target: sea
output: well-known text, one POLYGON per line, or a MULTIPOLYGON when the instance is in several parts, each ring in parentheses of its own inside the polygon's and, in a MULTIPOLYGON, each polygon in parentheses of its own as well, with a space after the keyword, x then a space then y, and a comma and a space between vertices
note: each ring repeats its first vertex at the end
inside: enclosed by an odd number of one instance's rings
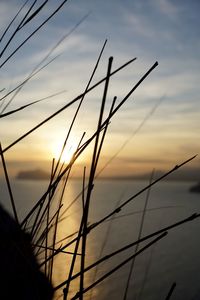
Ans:
MULTIPOLYGON (((172 285, 174 288, 170 299, 177 300, 195 300, 200 299, 200 217, 167 231, 167 235, 137 255, 133 261, 132 256, 158 236, 154 236, 140 243, 137 247, 133 246, 106 260, 85 274, 85 282, 84 287, 86 288, 96 281, 96 286, 84 294, 84 299, 105 300, 118 300, 125 299, 124 297, 131 265, 132 269, 126 299, 139 300, 166 300, 172 285), (104 275, 113 270, 108 278, 104 275), (100 278, 104 280, 98 282, 100 278)), ((88 226, 97 222, 128 200, 133 197, 123 208, 90 232, 87 239, 86 258, 86 266, 90 265, 101 258, 136 241, 140 237, 144 237, 154 232, 169 226, 186 218, 195 213, 200 213, 200 194, 189 192, 190 187, 195 183, 190 182, 164 181, 158 183, 135 198, 133 196, 148 185, 148 181, 142 180, 106 180, 102 179, 95 182, 90 202, 88 226)), ((62 246, 75 236, 63 239, 71 234, 75 234, 79 227, 83 208, 83 196, 78 197, 83 189, 83 184, 81 180, 71 179, 67 184, 63 199, 63 205, 60 210, 60 218, 57 235, 58 247, 62 246)), ((48 185, 48 181, 34 181, 13 179, 10 183, 19 219, 22 220, 33 206, 44 193, 48 185)), ((55 287, 67 279, 72 253, 62 253, 55 259, 53 271, 53 283, 55 287)), ((2 178, 0 182, 1 198, 0 202, 3 207, 12 214, 6 183, 2 178)), ((79 283, 76 279, 70 287, 69 300, 78 292, 79 283)), ((64 286, 55 293, 55 299, 62 299, 64 286)), ((80 255, 77 255, 77 265, 74 272, 78 272, 79 267, 80 255)), ((66 251, 73 252, 74 248, 73 243, 66 251)), ((59 189, 54 198, 59 196, 59 189)))

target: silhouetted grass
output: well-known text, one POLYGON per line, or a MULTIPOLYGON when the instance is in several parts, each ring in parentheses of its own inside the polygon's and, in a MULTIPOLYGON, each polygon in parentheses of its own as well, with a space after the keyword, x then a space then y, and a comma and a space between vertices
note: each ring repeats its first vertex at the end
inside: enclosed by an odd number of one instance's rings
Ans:
MULTIPOLYGON (((148 202, 151 189, 151 186, 147 191, 147 193, 144 204, 143 212, 141 217, 141 221, 138 234, 138 240, 141 239, 144 223, 145 216, 148 202)), ((132 279, 135 263, 135 257, 134 257, 131 263, 129 272, 128 276, 125 290, 124 294, 124 298, 122 299, 126 300, 128 295, 128 292, 130 284, 131 278, 133 282, 133 279, 132 279)), ((154 170, 153 169, 149 182, 150 185, 153 179, 154 174, 154 170)), ((135 254, 138 251, 139 247, 139 243, 138 243, 135 248, 135 254)))
MULTIPOLYGON (((130 270, 124 292, 124 299, 127 299, 129 286, 134 268, 135 258, 143 252, 166 236, 173 228, 194 220, 200 217, 200 213, 195 213, 186 218, 177 221, 147 235, 143 235, 143 228, 150 188, 194 159, 197 156, 192 156, 168 171, 158 178, 153 180, 143 188, 125 200, 119 203, 102 217, 93 223, 89 225, 89 217, 91 206, 91 198, 95 185, 95 181, 111 160, 99 171, 97 169, 107 132, 112 119, 135 91, 157 66, 158 62, 154 63, 131 89, 122 100, 116 103, 117 96, 114 97, 107 114, 105 109, 110 79, 116 74, 133 62, 136 58, 131 59, 118 68, 112 71, 113 56, 109 58, 107 67, 106 76, 96 83, 92 85, 93 80, 107 42, 107 39, 103 45, 87 84, 84 92, 79 95, 22 135, 3 149, 0 142, 0 153, 5 177, 15 221, 20 226, 21 230, 28 233, 38 261, 38 267, 43 270, 48 281, 53 283, 53 273, 56 266, 55 259, 61 254, 70 255, 70 261, 66 269, 66 278, 54 287, 54 291, 63 291, 63 299, 78 299, 83 300, 86 293, 111 276, 125 265, 131 263, 130 270), (19 220, 5 160, 4 153, 8 151, 42 126, 78 101, 78 106, 66 131, 66 135, 58 161, 53 158, 51 171, 48 186, 44 193, 23 219, 19 220), (139 212, 130 212, 118 217, 117 214, 144 192, 148 192, 146 199, 141 217, 141 221, 137 239, 102 257, 104 247, 107 241, 111 239, 108 229, 101 249, 99 258, 92 264, 86 265, 88 235, 97 228, 101 228, 102 223, 115 221, 120 222, 120 218, 138 213, 139 212), (86 95, 104 82, 104 87, 99 115, 97 122, 97 127, 85 142, 85 132, 83 132, 79 142, 70 162, 65 165, 61 160, 71 135, 81 107, 86 95), (83 167, 82 189, 76 198, 64 208, 68 184, 71 177, 71 172, 77 160, 88 148, 93 143, 93 150, 89 168, 83 167), (58 240, 58 233, 63 220, 67 221, 65 215, 78 199, 81 203, 81 210, 79 218, 79 229, 58 240), (117 264, 98 278, 96 272, 91 284, 87 285, 85 278, 85 272, 97 270, 103 262, 109 261, 123 252, 123 261, 117 264), (71 283, 76 279, 80 280, 77 289, 73 291, 73 298, 70 294, 71 283), (126 250, 135 247, 132 255, 125 255, 126 250), (69 249, 73 245, 73 252, 69 249), (147 242, 141 247, 143 241, 147 242)), ((17 37, 18 32, 23 30, 27 26, 47 7, 49 0, 44 1, 40 4, 35 0, 29 6, 27 1, 23 4, 1 35, 0 42, 2 46, 0 57, 4 59, 0 64, 0 68, 5 67, 7 63, 34 35, 38 33, 63 6, 67 0, 61 2, 47 18, 42 21, 32 33, 24 37, 24 40, 11 51, 7 53, 9 48, 17 37)), ((29 81, 57 58, 57 56, 46 62, 55 49, 85 20, 88 15, 86 15, 66 34, 62 37, 41 61, 34 68, 24 80, 0 98, 2 102, 0 118, 5 118, 51 97, 59 95, 64 92, 59 92, 24 105, 18 108, 5 112, 8 107, 25 85, 29 81), (7 98, 12 95, 11 100, 7 98)), ((137 134, 141 128, 153 113, 158 105, 158 103, 144 119, 133 135, 137 134)), ((173 283, 165 299, 170 299, 176 285, 173 283)), ((123 148, 125 144, 111 157, 112 161, 123 148)), ((141 297, 145 282, 140 292, 141 297)), ((30 259, 24 254, 26 260, 30 259)), ((135 278, 138 273, 134 273, 135 278)), ((3 87, 0 92, 4 91, 3 87)))

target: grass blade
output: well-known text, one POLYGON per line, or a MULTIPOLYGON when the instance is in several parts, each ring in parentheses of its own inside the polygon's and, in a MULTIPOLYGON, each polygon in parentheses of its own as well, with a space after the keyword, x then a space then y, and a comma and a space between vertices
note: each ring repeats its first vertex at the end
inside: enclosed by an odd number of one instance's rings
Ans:
POLYGON ((166 298, 166 300, 169 300, 170 299, 173 292, 176 286, 176 282, 175 281, 172 285, 166 298))
POLYGON ((84 289, 84 277, 85 259, 86 250, 87 232, 87 226, 89 213, 90 199, 93 188, 93 182, 95 175, 96 168, 100 153, 98 150, 99 138, 100 130, 102 123, 103 116, 106 100, 109 82, 111 70, 113 60, 113 56, 109 58, 107 73, 102 101, 97 128, 97 130, 98 134, 96 136, 92 159, 88 186, 87 193, 84 210, 83 215, 83 226, 82 245, 82 249, 81 253, 82 253, 80 266, 81 266, 80 284, 80 288, 79 292, 80 296, 80 300, 83 300, 82 292, 84 289))
MULTIPOLYGON (((21 24, 22 24, 27 16, 34 6, 36 4, 37 0, 35 0, 26 13, 19 25, 18 25, 13 33, 7 42, 0 54, 0 59, 4 53, 15 36, 20 29, 21 24)), ((4 64, 5 63, 1 64, 0 68, 4 65, 4 64)), ((5 62, 9 61, 8 60, 7 58, 5 62)), ((15 54, 16 50, 16 48, 14 51, 15 54)), ((12 56, 11 54, 10 57, 12 56)))
POLYGON ((22 25, 21 23, 21 26, 18 28, 21 29, 35 17, 43 8, 47 3, 49 0, 46 0, 38 7, 39 8, 34 11, 36 12, 33 12, 31 16, 28 17, 26 21, 25 19, 22 25))
POLYGON ((21 7, 14 17, 8 25, 4 31, 0 39, 0 43, 1 43, 6 34, 15 20, 23 9, 28 2, 30 0, 25 1, 25 2, 21 7))
MULTIPOLYGON (((141 238, 142 234, 142 233, 144 222, 147 206, 151 189, 151 186, 147 191, 147 193, 145 201, 142 215, 141 220, 140 226, 138 234, 138 241, 141 238)), ((135 257, 134 257, 131 263, 131 264, 128 276, 123 299, 126 300, 128 295, 129 285, 130 287, 130 281, 134 270, 135 262, 135 257)), ((153 179, 154 174, 154 170, 153 169, 150 179, 149 183, 150 185, 153 179)), ((138 243, 135 248, 135 254, 138 251, 139 247, 140 244, 138 243)))
MULTIPOLYGON (((167 235, 167 232, 165 232, 159 236, 142 248, 136 253, 132 255, 121 263, 104 275, 95 282, 88 287, 83 290, 82 292, 83 294, 87 292, 93 288, 98 284, 100 283, 108 277, 110 276, 126 264, 133 259, 133 258, 141 253, 158 241, 167 235)), ((80 294, 78 293, 70 300, 74 300, 79 298, 80 296, 80 294)))
MULTIPOLYGON (((11 148, 20 141, 27 137, 30 134, 46 123, 57 115, 59 114, 73 104, 84 96, 84 93, 82 93, 64 106, 60 109, 54 113, 37 125, 20 137, 12 143, 2 150, 5 152, 11 148)), ((115 74, 121 70, 134 61, 135 61, 136 58, 133 59, 127 62, 118 68, 110 74, 111 76, 115 74)), ((94 89, 99 85, 105 81, 106 77, 105 77, 99 81, 87 90, 86 94, 94 89)))
POLYGON ((12 208, 15 220, 18 225, 19 223, 18 217, 17 215, 17 211, 15 205, 14 199, 11 187, 9 179, 9 176, 7 171, 6 164, 2 150, 2 147, 0 142, 0 153, 2 161, 2 163, 4 171, 6 181, 9 194, 12 208))
POLYGON ((57 9, 54 10, 53 13, 51 13, 49 17, 45 18, 47 19, 41 23, 27 38, 17 47, 15 49, 4 61, 0 66, 1 69, 4 65, 5 65, 7 61, 9 61, 12 56, 29 40, 31 38, 48 22, 61 8, 68 0, 64 0, 57 8, 57 9))
POLYGON ((37 100, 34 101, 20 107, 11 111, 9 111, 6 113, 2 114, 1 112, 0 117, 1 118, 7 117, 7 116, 15 113, 25 109, 28 108, 28 107, 43 101, 51 98, 62 94, 66 92, 65 91, 61 91, 61 92, 56 93, 45 97, 41 99, 37 100))

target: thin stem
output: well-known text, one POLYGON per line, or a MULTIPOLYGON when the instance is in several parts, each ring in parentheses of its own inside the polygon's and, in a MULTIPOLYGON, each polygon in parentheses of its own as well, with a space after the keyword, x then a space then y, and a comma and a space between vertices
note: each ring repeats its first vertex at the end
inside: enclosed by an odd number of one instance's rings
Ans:
POLYGON ((10 183, 9 176, 7 170, 5 159, 3 154, 2 149, 1 142, 0 144, 0 153, 2 161, 4 172, 5 177, 6 181, 9 194, 12 208, 15 220, 17 223, 18 225, 19 223, 18 217, 17 215, 17 211, 15 205, 14 197, 13 196, 12 189, 10 183))
POLYGON ((9 111, 3 114, 2 113, 7 107, 7 106, 2 110, 0 114, 0 118, 2 118, 7 117, 7 116, 18 112, 27 108, 28 108, 28 107, 43 101, 64 93, 65 93, 65 91, 61 91, 61 92, 56 93, 45 97, 38 100, 36 100, 20 107, 11 111, 9 111))
MULTIPOLYGON (((170 225, 163 228, 150 234, 143 237, 139 240, 135 241, 137 242, 132 243, 132 247, 133 246, 144 241, 149 239, 166 231, 172 230, 171 229, 181 225, 188 222, 195 220, 195 219, 200 217, 200 212, 199 214, 195 213, 188 217, 170 225)), ((61 247, 60 250, 63 250, 68 247, 75 242, 77 238, 75 238, 67 244, 61 247)), ((39 266, 41 267, 43 266, 45 262, 44 262, 39 266)), ((52 258, 50 257, 49 257, 48 260, 52 258)))
MULTIPOLYGON (((101 246, 100 252, 98 256, 98 260, 100 260, 102 257, 103 252, 106 246, 107 242, 109 239, 111 229, 112 225, 112 222, 114 217, 112 217, 109 221, 109 222, 105 235, 104 240, 101 246)), ((95 268, 94 275, 92 281, 93 283, 96 279, 98 270, 98 264, 95 268)), ((117 207, 121 201, 121 197, 117 202, 115 206, 117 207)), ((91 290, 90 297, 89 299, 92 300, 93 292, 92 294, 93 290, 91 290)))
POLYGON ((109 59, 107 73, 107 78, 106 78, 104 91, 102 101, 97 129, 98 134, 96 136, 91 166, 89 180, 87 193, 85 206, 83 216, 83 225, 82 246, 81 266, 80 287, 80 291, 79 289, 80 296, 80 300, 83 300, 82 292, 84 288, 84 273, 83 271, 85 267, 85 258, 86 248, 87 236, 88 220, 90 201, 91 195, 93 188, 93 182, 95 175, 97 164, 99 158, 100 152, 98 152, 98 148, 99 140, 100 130, 102 123, 103 116, 106 100, 110 76, 113 59, 113 57, 110 57, 109 59))
POLYGON ((27 0, 21 7, 14 17, 8 25, 4 31, 0 39, 0 43, 1 43, 6 34, 15 20, 20 13, 23 9, 29 0, 27 0))
MULTIPOLYGON (((141 123, 136 129, 133 133, 130 138, 128 138, 116 152, 95 175, 95 179, 99 177, 99 176, 110 163, 114 160, 127 144, 139 131, 146 122, 154 112, 160 103, 162 99, 161 98, 151 110, 145 117, 141 123)), ((82 193, 82 190, 74 199, 70 204, 63 212, 61 216, 63 216, 70 207, 78 200, 82 193)), ((112 107, 109 115, 110 117, 111 113, 113 110, 117 97, 114 97, 113 108, 112 107)), ((104 134, 105 134, 108 126, 108 122, 104 130, 104 134)), ((122 217, 120 215, 119 217, 115 217, 115 219, 122 217)), ((129 215, 128 213, 127 215, 129 215)), ((87 189, 87 186, 86 187, 87 189)))
MULTIPOLYGON (((20 141, 36 130, 50 120, 70 106, 83 97, 84 93, 82 93, 71 101, 65 105, 60 109, 55 112, 47 118, 37 125, 20 137, 5 148, 3 150, 4 153, 20 141)), ((111 76, 115 74, 127 66, 131 63, 137 59, 135 58, 133 59, 132 59, 118 68, 109 75, 111 76)), ((89 88, 85 94, 89 93, 91 91, 106 80, 106 77, 105 77, 99 81, 95 84, 89 88)))
POLYGON ((4 99, 10 94, 16 90, 18 89, 18 90, 11 99, 7 105, 9 105, 13 100, 17 94, 31 78, 37 74, 43 69, 51 63, 61 55, 58 55, 52 59, 50 61, 40 68, 40 67, 49 57, 60 44, 75 31, 78 26, 85 21, 85 20, 89 15, 89 13, 88 13, 76 24, 72 28, 69 32, 62 37, 50 50, 44 57, 33 69, 29 75, 23 82, 8 93, 1 98, 0 97, 0 101, 4 99))
MULTIPOLYGON (((59 215, 60 209, 57 215, 54 228, 53 243, 53 249, 52 253, 54 253, 55 249, 56 240, 57 234, 58 225, 59 215)), ((59 202, 59 208, 62 204, 63 198, 66 188, 66 187, 70 173, 71 170, 70 169, 65 180, 62 191, 61 196, 59 202)), ((51 260, 50 275, 50 282, 52 279, 53 270, 54 260, 54 255, 51 260)))
MULTIPOLYGON (((55 248, 53 249, 52 247, 48 247, 47 245, 47 247, 42 245, 39 245, 35 243, 31 244, 35 247, 42 248, 43 249, 47 249, 53 251, 58 251, 59 249, 60 248, 56 249, 55 248)), ((74 252, 66 251, 63 250, 59 252, 66 254, 74 255, 74 252)), ((78 253, 76 254, 80 256, 82 254, 78 253)))
POLYGON ((23 24, 20 24, 22 25, 18 28, 21 29, 35 17, 43 8, 47 3, 49 0, 45 0, 35 11, 36 12, 31 13, 33 14, 26 19, 28 20, 24 20, 23 24))
MULTIPOLYGON (((86 288, 82 291, 83 294, 87 292, 91 289, 95 287, 96 285, 100 283, 108 277, 110 276, 126 264, 133 259, 133 258, 141 253, 151 246, 155 243, 157 242, 168 234, 169 233, 165 232, 159 236, 149 243, 142 248, 136 253, 132 255, 125 260, 121 263, 119 264, 114 268, 104 275, 92 284, 86 288)), ((79 298, 80 296, 80 294, 78 293, 70 300, 74 300, 79 298)))
POLYGON ((84 165, 83 176, 82 191, 82 208, 84 212, 85 202, 85 192, 86 186, 85 188, 85 183, 86 179, 85 181, 86 173, 86 168, 84 165))
MULTIPOLYGON (((134 195, 124 202, 113 211, 108 214, 100 220, 99 221, 94 223, 87 228, 88 232, 88 233, 95 228, 111 217, 113 215, 120 212, 122 208, 138 196, 155 184, 160 181, 164 178, 192 160, 196 157, 196 155, 191 158, 185 161, 179 165, 177 165, 169 171, 167 172, 156 180, 151 183, 134 195)), ((66 245, 61 248, 64 249, 76 241, 78 237, 75 237, 71 242, 66 245)), ((190 221, 190 218, 196 218, 196 214, 192 215, 189 219, 190 221)), ((27 218, 28 216, 29 218, 30 212, 29 215, 24 219, 23 223, 26 222, 27 218)), ((183 224, 181 223, 183 222, 184 224, 185 220, 185 218, 183 221, 177 223, 183 224)), ((37 207, 36 205, 35 207, 37 207)), ((198 218, 198 215, 197 216, 198 218)))
POLYGON ((176 286, 176 282, 175 281, 172 285, 166 298, 166 300, 169 300, 170 299, 173 292, 176 286))
MULTIPOLYGON (((48 244, 49 230, 48 232, 49 225, 50 209, 50 196, 49 194, 49 199, 48 199, 49 201, 47 211, 46 229, 45 244, 45 260, 47 259, 48 255, 48 244)), ((55 162, 55 158, 53 158, 52 163, 51 172, 50 183, 50 185, 53 179, 52 175, 53 175, 54 166, 55 162)), ((47 270, 48 266, 49 265, 45 264, 45 274, 47 277, 47 270)))
POLYGON ((68 0, 64 0, 54 11, 51 15, 36 28, 23 42, 10 54, 0 66, 1 69, 11 57, 32 37, 36 33, 55 15, 68 0))
MULTIPOLYGON (((26 79, 25 79, 19 84, 15 87, 2 97, 1 96, 0 101, 4 100, 5 99, 14 92, 16 93, 11 97, 11 98, 9 102, 6 107, 13 101, 16 96, 21 90, 30 79, 31 79, 37 74, 45 68, 59 57, 59 55, 57 55, 45 64, 38 69, 37 70, 33 70, 26 79)), ((4 108, 2 112, 6 109, 4 108)))
MULTIPOLYGON (((141 238, 144 222, 147 206, 148 201, 149 199, 151 188, 151 187, 147 190, 147 194, 146 196, 144 206, 142 215, 141 220, 140 226, 138 234, 138 241, 141 238)), ((126 285, 123 299, 126 300, 128 295, 129 285, 130 287, 130 281, 133 274, 135 263, 135 257, 134 257, 131 263, 131 264, 128 276, 126 285)), ((150 185, 153 179, 154 173, 154 169, 150 177, 149 183, 150 185)), ((137 252, 140 244, 138 243, 135 248, 135 252, 137 252)))
POLYGON ((99 177, 99 176, 107 167, 119 154, 125 147, 135 136, 142 128, 153 114, 160 104, 163 99, 162 97, 152 108, 146 115, 139 125, 133 132, 125 141, 115 153, 109 159, 105 164, 98 172, 96 175, 96 178, 99 177))
POLYGON ((95 226, 95 227, 102 223, 114 214, 119 213, 123 207, 127 205, 127 204, 133 200, 145 191, 149 189, 152 186, 156 184, 160 181, 168 176, 172 173, 174 172, 183 166, 197 157, 197 155, 194 156, 186 160, 180 164, 174 167, 169 171, 165 173, 157 179, 152 182, 152 183, 148 185, 125 201, 115 210, 108 214, 103 218, 99 221, 98 222, 91 225, 91 228, 95 226))
MULTIPOLYGON (((15 30, 4 47, 0 54, 0 59, 4 53, 13 39, 14 37, 20 29, 21 24, 22 24, 29 13, 32 9, 35 4, 36 4, 37 0, 35 0, 28 10, 18 26, 17 26, 15 30)), ((3 65, 3 63, 0 67, 0 69, 3 65)))
POLYGON ((56 172, 58 167, 63 153, 70 135, 76 119, 79 112, 84 99, 87 92, 94 76, 98 67, 99 63, 106 45, 107 41, 106 39, 105 41, 98 57, 96 63, 89 80, 85 89, 84 93, 83 93, 78 106, 74 115, 68 131, 67 135, 63 144, 63 146, 58 160, 57 164, 55 168, 54 175, 55 177, 56 172))

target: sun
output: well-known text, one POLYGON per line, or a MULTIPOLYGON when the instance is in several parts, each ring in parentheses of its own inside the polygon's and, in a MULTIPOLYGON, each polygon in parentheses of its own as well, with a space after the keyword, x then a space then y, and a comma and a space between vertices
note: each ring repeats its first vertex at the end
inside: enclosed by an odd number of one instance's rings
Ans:
MULTIPOLYGON (((65 163, 66 164, 70 163, 71 160, 77 148, 77 143, 73 142, 69 142, 65 148, 62 154, 61 159, 61 163, 65 163)), ((54 141, 52 144, 52 156, 57 160, 59 159, 63 146, 63 141, 61 140, 57 141, 54 141)))

